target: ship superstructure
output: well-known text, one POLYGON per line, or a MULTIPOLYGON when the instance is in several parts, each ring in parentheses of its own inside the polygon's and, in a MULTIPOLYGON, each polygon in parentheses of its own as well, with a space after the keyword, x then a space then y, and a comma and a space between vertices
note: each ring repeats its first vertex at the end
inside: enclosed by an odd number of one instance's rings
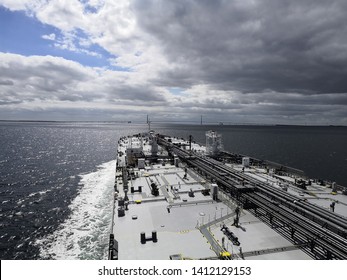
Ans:
POLYGON ((118 143, 116 175, 114 187, 115 193, 112 227, 110 238, 109 259, 312 259, 347 259, 347 198, 345 189, 335 184, 307 178, 298 170, 236 154, 222 151, 221 136, 212 131, 207 132, 206 147, 189 140, 149 132, 121 138, 118 143))

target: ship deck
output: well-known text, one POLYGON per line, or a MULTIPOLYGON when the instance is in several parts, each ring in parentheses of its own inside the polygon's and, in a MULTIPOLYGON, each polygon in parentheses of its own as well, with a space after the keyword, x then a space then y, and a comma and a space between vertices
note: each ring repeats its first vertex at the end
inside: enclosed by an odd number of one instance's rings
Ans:
MULTIPOLYGON (((142 185, 142 193, 128 194, 129 200, 128 209, 123 217, 118 217, 117 212, 114 218, 114 234, 119 244, 119 259, 168 259, 170 255, 180 255, 184 258, 194 259, 217 258, 217 252, 222 251, 222 240, 224 236, 224 248, 237 258, 241 258, 240 248, 246 259, 309 259, 311 258, 298 248, 292 248, 292 244, 274 231, 246 210, 242 210, 240 217, 240 227, 232 226, 236 204, 220 192, 220 201, 216 202, 209 196, 204 196, 200 190, 210 189, 210 184, 191 170, 188 171, 187 179, 183 179, 185 172, 183 168, 178 168, 173 165, 167 164, 165 166, 159 165, 153 165, 143 170, 133 170, 140 176, 131 182, 131 186, 137 189, 142 185), (221 230, 222 225, 226 225, 238 238, 241 244, 240 246, 233 245, 225 236, 221 230), (141 231, 145 233, 147 237, 151 237, 152 231, 157 231, 158 242, 149 241, 141 245, 140 238, 141 231), (150 193, 150 179, 158 183, 160 187, 158 196, 154 198, 150 193), (188 196, 190 191, 194 191, 194 197, 188 196)), ((124 192, 120 189, 119 196, 124 197, 124 192)))
MULTIPOLYGON (((114 237, 118 244, 118 258, 132 260, 157 259, 218 259, 224 251, 230 253, 230 259, 293 259, 300 260, 312 258, 299 248, 304 244, 294 244, 281 235, 276 230, 249 211, 240 207, 229 195, 220 190, 218 194, 218 199, 214 200, 211 195, 212 183, 193 169, 188 167, 182 162, 174 164, 168 159, 167 151, 159 146, 156 154, 160 158, 154 163, 147 160, 143 168, 126 166, 127 158, 127 149, 140 147, 144 155, 150 157, 151 153, 151 146, 148 140, 137 137, 128 137, 121 140, 118 146, 118 166, 132 174, 124 187, 124 175, 118 170, 116 174, 116 181, 117 189, 115 203, 114 220, 112 225, 114 237), (222 227, 227 227, 238 240, 239 244, 225 234, 222 227), (234 223, 236 208, 240 209, 239 224, 235 227, 234 223), (158 186, 159 193, 155 197, 151 192, 153 182, 158 186), (124 211, 118 211, 125 202, 121 201, 127 196, 128 200, 124 211)), ((337 214, 346 216, 347 197, 339 192, 335 195, 331 195, 331 189, 314 182, 304 190, 296 187, 293 183, 297 178, 293 175, 275 175, 263 168, 256 166, 245 167, 240 164, 225 164, 230 168, 243 173, 257 180, 281 189, 285 183, 289 193, 295 195, 298 200, 305 200, 329 209, 332 201, 336 202, 335 210, 337 214)), ((193 143, 192 149, 197 153, 204 153, 204 147, 193 143)), ((180 139, 171 138, 170 142, 189 146, 180 139)))

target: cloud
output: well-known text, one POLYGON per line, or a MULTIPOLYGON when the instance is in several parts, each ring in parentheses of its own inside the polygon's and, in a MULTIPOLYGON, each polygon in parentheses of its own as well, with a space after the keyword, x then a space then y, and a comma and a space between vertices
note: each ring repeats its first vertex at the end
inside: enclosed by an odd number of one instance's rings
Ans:
POLYGON ((0 4, 13 11, 23 11, 45 24, 50 25, 60 30, 62 36, 57 41, 54 46, 61 49, 97 56, 97 52, 92 52, 83 47, 89 46, 93 44, 97 45, 104 49, 117 59, 112 60, 112 63, 119 63, 119 66, 125 68, 138 67, 147 63, 151 62, 151 67, 144 68, 156 69, 155 65, 156 61, 160 61, 160 51, 155 45, 151 44, 145 33, 138 29, 137 20, 130 6, 130 0, 109 1, 95 0, 91 1, 65 0, 53 0, 49 1, 41 0, 27 0, 22 3, 19 1, 14 1, 0 0, 0 4))
POLYGON ((6 80, 0 79, 0 85, 4 85, 9 86, 15 85, 14 84, 12 80, 6 80))
POLYGON ((79 35, 75 32, 63 32, 62 35, 55 39, 54 46, 59 49, 66 50, 77 53, 80 53, 100 58, 103 56, 95 51, 91 51, 87 49, 92 45, 92 42, 81 35, 79 35))
POLYGON ((42 36, 43 39, 54 41, 56 39, 56 35, 53 33, 49 34, 47 36, 47 34, 42 36))
POLYGON ((224 90, 238 90, 242 92, 261 92, 270 90, 282 92, 319 93, 331 93, 346 92, 347 86, 346 73, 347 49, 343 46, 347 45, 347 37, 341 35, 347 32, 346 1, 333 1, 334 3, 323 1, 277 1, 273 0, 253 1, 197 1, 167 1, 137 0, 134 5, 134 11, 140 27, 157 39, 162 46, 167 59, 176 66, 172 69, 164 70, 161 76, 157 78, 156 82, 189 86, 198 83, 205 83, 224 90))
POLYGON ((1 0, 1 4, 12 11, 25 10, 28 5, 34 1, 31 0, 1 0))
POLYGON ((154 87, 149 84, 139 82, 134 73, 128 73, 113 71, 97 68, 86 67, 78 63, 61 58, 49 56, 32 56, 28 57, 19 55, 12 54, 0 53, 0 71, 2 74, 2 78, 0 82, 0 99, 1 105, 8 105, 21 103, 24 108, 39 108, 43 109, 55 107, 59 108, 63 107, 72 108, 79 110, 85 108, 123 109, 128 108, 129 112, 144 106, 167 106, 165 94, 159 89, 154 87))
POLYGON ((258 0, 216 0, 166 1, 158 0, 80 1, 74 0, 28 1, 10 1, 0 0, 1 4, 12 10, 21 10, 45 24, 53 26, 60 32, 42 35, 43 39, 54 40, 53 46, 60 49, 100 57, 99 53, 89 46, 99 46, 109 53, 109 64, 102 68, 92 68, 65 59, 46 56, 27 57, 2 54, 1 66, 0 97, 2 108, 10 108, 17 101, 26 109, 43 108, 48 111, 57 108, 87 112, 86 108, 108 111, 110 115, 139 117, 150 112, 166 118, 195 119, 202 114, 216 120, 243 122, 324 123, 347 124, 347 48, 347 20, 345 14, 347 2, 343 0, 324 1, 320 0, 258 0), (173 92, 171 88, 180 88, 180 94, 173 92), (11 85, 1 83, 1 81, 13 81, 11 85))
POLYGON ((75 89, 78 85, 87 81, 93 78, 92 71, 82 67, 77 63, 60 58, 48 56, 36 56, 26 57, 18 55, 0 53, 0 71, 5 79, 13 81, 13 87, 0 87, 0 97, 11 95, 16 101, 27 102, 31 102, 34 100, 51 100, 58 99, 71 90, 72 94, 76 93, 75 89))

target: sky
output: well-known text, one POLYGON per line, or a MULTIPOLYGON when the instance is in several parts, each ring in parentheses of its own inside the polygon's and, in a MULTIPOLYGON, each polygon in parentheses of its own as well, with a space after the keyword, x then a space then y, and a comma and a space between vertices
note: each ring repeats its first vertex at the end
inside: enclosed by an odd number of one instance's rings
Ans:
POLYGON ((0 120, 123 121, 145 121, 148 114, 152 121, 166 121, 199 122, 202 115, 204 122, 219 122, 239 124, 347 125, 347 0, 174 0, 0 0, 0 120))

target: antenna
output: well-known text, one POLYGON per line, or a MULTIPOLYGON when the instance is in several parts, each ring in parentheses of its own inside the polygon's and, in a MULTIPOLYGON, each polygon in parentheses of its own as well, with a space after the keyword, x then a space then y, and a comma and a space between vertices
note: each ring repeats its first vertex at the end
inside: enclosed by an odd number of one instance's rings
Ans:
POLYGON ((150 125, 151 123, 151 122, 148 115, 147 116, 147 123, 149 128, 149 132, 151 129, 150 125))
POLYGON ((201 117, 201 126, 203 123, 202 118, 202 114, 201 117))

